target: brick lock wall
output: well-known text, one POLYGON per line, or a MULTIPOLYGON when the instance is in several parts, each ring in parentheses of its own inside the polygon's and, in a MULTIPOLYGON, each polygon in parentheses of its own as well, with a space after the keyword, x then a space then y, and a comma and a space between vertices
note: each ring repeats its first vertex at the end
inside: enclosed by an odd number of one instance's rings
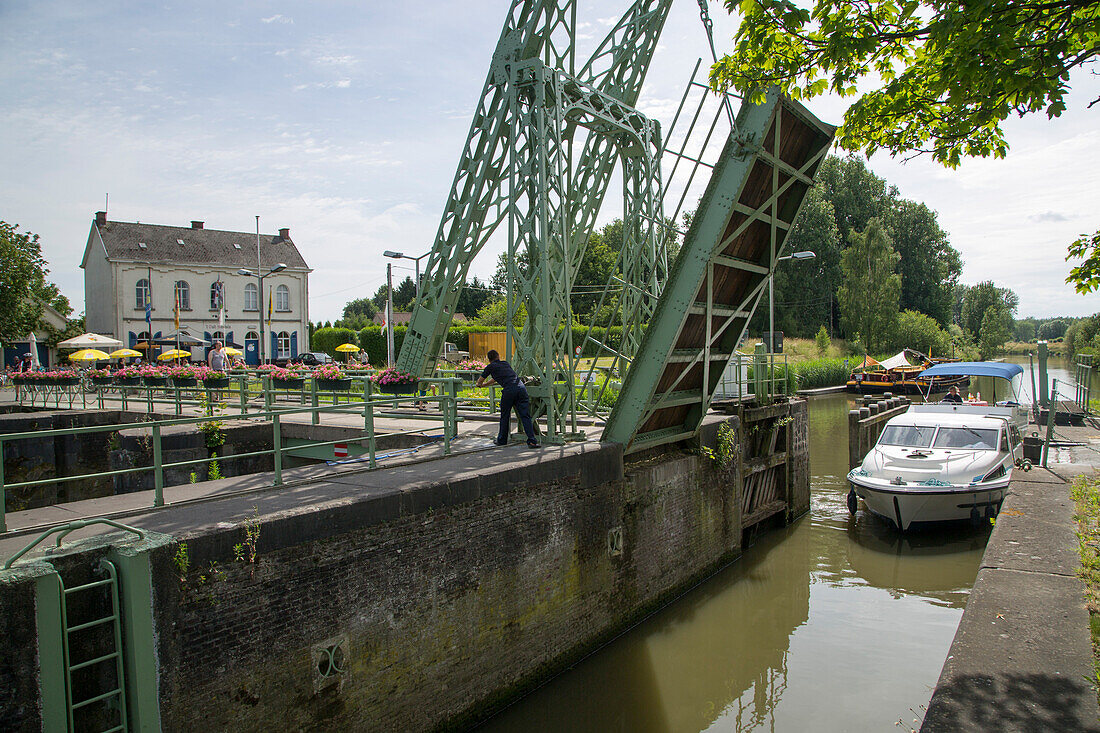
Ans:
POLYGON ((261 555, 254 566, 218 557, 221 579, 212 579, 207 563, 232 537, 195 537, 187 541, 193 564, 166 637, 174 662, 161 679, 165 730, 224 729, 310 729, 322 723, 342 729, 419 730, 481 714, 585 652, 721 562, 738 555, 740 539, 736 477, 700 457, 674 451, 642 465, 628 465, 624 479, 589 483, 581 471, 542 482, 535 471, 522 484, 480 500, 436 508, 323 539, 263 551, 264 532, 278 529, 261 527, 261 555), (333 639, 346 639, 347 671, 339 683, 317 692, 311 647, 333 639), (615 536, 621 536, 621 553, 616 553, 615 536))

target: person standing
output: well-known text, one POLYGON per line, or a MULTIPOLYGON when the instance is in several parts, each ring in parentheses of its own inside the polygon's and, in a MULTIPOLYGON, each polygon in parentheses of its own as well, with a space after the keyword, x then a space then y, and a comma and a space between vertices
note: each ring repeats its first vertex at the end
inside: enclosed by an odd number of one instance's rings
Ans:
POLYGON ((529 397, 525 387, 514 370, 507 361, 500 360, 497 350, 490 350, 487 355, 489 362, 476 383, 477 388, 488 386, 492 380, 501 386, 502 392, 500 408, 500 423, 498 435, 494 445, 507 445, 509 436, 511 410, 515 409, 527 438, 527 446, 533 448, 539 447, 530 415, 530 406, 529 397))
MULTIPOLYGON (((33 371, 32 354, 26 352, 23 356, 21 361, 17 368, 16 372, 21 375, 33 371)), ((21 396, 22 386, 19 382, 16 382, 16 399, 19 400, 21 396)))
MULTIPOLYGON (((228 365, 228 356, 225 351, 223 343, 219 340, 215 340, 212 348, 207 357, 208 365, 212 370, 223 374, 227 371, 228 365)), ((215 401, 220 400, 220 392, 217 392, 212 395, 215 401)))

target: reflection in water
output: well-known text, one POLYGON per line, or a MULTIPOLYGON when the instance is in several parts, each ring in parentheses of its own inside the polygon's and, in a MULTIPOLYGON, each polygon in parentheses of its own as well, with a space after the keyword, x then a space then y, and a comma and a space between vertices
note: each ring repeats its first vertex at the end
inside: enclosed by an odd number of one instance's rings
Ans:
MULTIPOLYGON (((927 704, 953 637, 986 544, 990 529, 954 528, 946 531, 902 536, 863 510, 850 517, 845 504, 847 464, 847 412, 856 405, 852 396, 839 394, 813 398, 809 409, 813 491, 811 513, 787 529, 766 534, 736 562, 627 633, 486 723, 484 731, 636 731, 658 733, 693 733, 697 731, 887 730, 927 704)), ((1054 362, 1051 376, 1060 380, 1070 376, 1063 362, 1054 362)))

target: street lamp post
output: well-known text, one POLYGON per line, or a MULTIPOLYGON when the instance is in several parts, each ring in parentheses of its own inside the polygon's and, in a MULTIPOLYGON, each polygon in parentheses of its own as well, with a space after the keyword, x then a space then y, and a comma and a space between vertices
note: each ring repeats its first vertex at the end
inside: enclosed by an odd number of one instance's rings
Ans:
POLYGON ((415 268, 416 278, 415 282, 416 290, 416 299, 419 299, 421 289, 419 261, 431 253, 429 252, 417 257, 413 257, 402 254, 404 253, 387 250, 382 253, 386 257, 396 259, 406 259, 413 260, 415 264, 415 268))
POLYGON ((287 269, 287 265, 283 263, 278 263, 270 268, 266 273, 260 273, 258 268, 256 272, 243 268, 238 270, 238 275, 249 276, 255 276, 258 281, 257 309, 259 314, 259 358, 261 364, 265 363, 264 348, 264 343, 266 336, 264 325, 263 302, 263 282, 266 277, 270 275, 287 269))
POLYGON ((773 263, 768 275, 769 281, 768 285, 769 289, 769 326, 768 349, 768 353, 775 353, 774 348, 775 339, 774 322, 774 280, 775 266, 781 261, 792 259, 799 260, 813 259, 816 258, 816 253, 809 251, 799 251, 794 253, 776 258, 773 263))

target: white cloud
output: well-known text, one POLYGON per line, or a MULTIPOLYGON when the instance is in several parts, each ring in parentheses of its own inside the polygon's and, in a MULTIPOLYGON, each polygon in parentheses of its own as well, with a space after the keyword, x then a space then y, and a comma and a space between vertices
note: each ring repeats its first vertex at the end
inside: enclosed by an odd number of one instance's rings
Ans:
POLYGON ((275 23, 282 24, 291 24, 294 22, 292 18, 280 14, 276 14, 266 18, 261 18, 261 22, 267 24, 275 23))

